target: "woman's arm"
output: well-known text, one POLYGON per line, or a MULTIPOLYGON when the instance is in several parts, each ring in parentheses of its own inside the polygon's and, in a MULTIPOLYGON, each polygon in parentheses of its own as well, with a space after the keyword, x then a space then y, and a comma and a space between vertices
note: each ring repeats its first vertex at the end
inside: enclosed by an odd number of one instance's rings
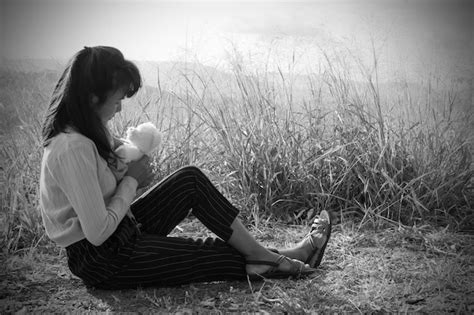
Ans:
POLYGON ((113 196, 109 199, 107 204, 105 204, 104 197, 99 183, 98 174, 98 160, 99 156, 96 149, 92 143, 78 143, 73 145, 67 150, 63 152, 59 158, 57 167, 53 171, 57 180, 78 216, 85 237, 94 245, 99 246, 114 232, 118 225, 125 215, 136 193, 137 185, 137 181, 133 178, 126 175, 117 187, 113 196))

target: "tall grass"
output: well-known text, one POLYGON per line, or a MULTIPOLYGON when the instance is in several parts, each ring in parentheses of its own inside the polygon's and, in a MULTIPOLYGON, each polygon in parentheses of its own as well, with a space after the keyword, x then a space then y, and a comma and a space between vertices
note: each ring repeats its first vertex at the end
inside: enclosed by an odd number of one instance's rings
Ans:
POLYGON ((0 210, 1 236, 0 241, 4 250, 14 250, 31 247, 45 239, 40 214, 37 209, 38 203, 38 190, 39 174, 42 152, 40 137, 41 131, 41 118, 51 91, 54 76, 51 72, 37 73, 30 73, 6 71, 2 71, 0 78, 1 94, 0 92, 1 114, 0 155, 1 159, 0 174, 1 193, 0 198, 0 210))
MULTIPOLYGON (((406 99, 384 100, 378 79, 376 61, 370 69, 363 68, 366 80, 362 82, 354 81, 345 64, 338 64, 326 55, 325 71, 320 75, 309 76, 310 93, 299 97, 293 94, 291 75, 284 75, 280 68, 278 74, 246 72, 243 64, 234 64, 233 77, 236 93, 204 101, 206 95, 196 93, 186 104, 213 132, 226 173, 233 176, 233 195, 245 195, 243 209, 250 209, 251 218, 259 219, 259 215, 275 216, 286 221, 299 221, 311 218, 323 208, 337 211, 341 218, 354 215, 361 218, 361 224, 368 223, 423 224, 428 220, 461 229, 472 229, 473 199, 471 150, 473 146, 465 132, 473 118, 467 117, 462 121, 455 121, 452 94, 434 96, 428 89, 426 104, 417 104, 421 114, 415 122, 404 120, 401 110, 413 111, 411 93, 406 86, 406 99), (396 108, 395 117, 391 117, 390 107, 396 108), (329 109, 324 102, 333 102, 329 109), (438 104, 432 105, 435 98, 438 104)), ((187 74, 186 80, 191 86, 190 91, 219 90, 219 83, 210 78, 204 81, 198 73, 187 74)))
MULTIPOLYGON (((287 222, 300 223, 310 219, 322 209, 332 209, 341 220, 357 219, 360 225, 370 224, 376 227, 387 223, 401 225, 438 224, 460 230, 473 230, 474 207, 473 170, 471 158, 472 146, 468 125, 473 119, 456 111, 462 100, 456 98, 455 90, 442 93, 430 83, 425 89, 414 91, 406 82, 387 90, 379 80, 377 62, 360 68, 366 79, 362 82, 354 80, 354 74, 346 67, 344 59, 335 59, 326 53, 320 71, 303 75, 278 67, 276 72, 247 69, 244 62, 235 60, 230 63, 232 71, 227 74, 209 72, 206 68, 184 68, 176 86, 170 88, 162 78, 155 87, 147 87, 124 107, 123 112, 114 119, 111 126, 115 133, 122 135, 127 127, 143 121, 153 121, 165 134, 161 150, 154 156, 157 180, 183 165, 195 164, 203 168, 226 195, 241 208, 245 217, 255 225, 272 218, 287 222), (300 89, 302 79, 306 88, 300 89)), ((2 183, 1 208, 4 249, 13 251, 46 241, 37 208, 39 168, 42 154, 39 127, 54 81, 47 87, 41 78, 34 81, 36 88, 23 89, 27 74, 7 73, 2 75, 1 109, 12 118, 2 121, 1 176, 2 183)))

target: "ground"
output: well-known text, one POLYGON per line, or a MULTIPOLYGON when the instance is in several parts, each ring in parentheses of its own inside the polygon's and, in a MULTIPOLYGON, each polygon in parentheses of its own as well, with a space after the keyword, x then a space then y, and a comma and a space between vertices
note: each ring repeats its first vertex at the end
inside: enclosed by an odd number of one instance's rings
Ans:
MULTIPOLYGON (((269 280, 257 282, 242 281, 238 282, 202 283, 170 288, 141 288, 133 290, 107 291, 88 288, 76 277, 70 273, 66 263, 65 252, 51 245, 33 248, 13 254, 3 255, 0 290, 0 313, 53 312, 57 313, 94 311, 118 313, 125 312, 147 313, 152 312, 180 313, 261 312, 275 313, 340 312, 362 313, 373 312, 398 312, 443 313, 449 312, 474 313, 474 236, 453 233, 443 229, 387 227, 382 229, 359 229, 356 224, 336 225, 321 266, 316 273, 307 279, 269 280)), ((308 227, 273 224, 252 229, 252 233, 266 245, 279 247, 290 246, 298 241, 308 231, 308 227)), ((208 235, 201 225, 192 220, 187 220, 173 234, 200 237, 208 235)))

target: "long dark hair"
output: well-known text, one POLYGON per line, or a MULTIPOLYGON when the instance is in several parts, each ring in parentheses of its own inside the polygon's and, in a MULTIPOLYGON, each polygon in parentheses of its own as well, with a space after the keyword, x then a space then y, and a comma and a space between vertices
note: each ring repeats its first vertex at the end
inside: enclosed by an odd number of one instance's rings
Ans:
POLYGON ((107 136, 107 130, 97 113, 97 106, 101 106, 109 94, 123 88, 127 97, 133 96, 141 86, 141 77, 138 69, 135 64, 125 59, 122 53, 117 48, 102 46, 95 47, 85 47, 73 56, 68 63, 55 88, 46 115, 42 130, 43 146, 48 146, 52 138, 64 131, 68 126, 72 127, 80 133, 92 140, 95 144, 101 157, 108 161, 113 155, 112 148, 107 136))

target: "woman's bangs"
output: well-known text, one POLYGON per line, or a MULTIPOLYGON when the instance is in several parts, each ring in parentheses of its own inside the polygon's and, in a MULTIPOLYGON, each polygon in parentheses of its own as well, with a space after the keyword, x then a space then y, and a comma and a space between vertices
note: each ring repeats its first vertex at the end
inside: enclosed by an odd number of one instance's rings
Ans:
POLYGON ((114 80, 114 89, 123 88, 126 96, 129 97, 133 96, 138 90, 141 86, 141 78, 138 69, 134 65, 120 70, 116 72, 114 80))

